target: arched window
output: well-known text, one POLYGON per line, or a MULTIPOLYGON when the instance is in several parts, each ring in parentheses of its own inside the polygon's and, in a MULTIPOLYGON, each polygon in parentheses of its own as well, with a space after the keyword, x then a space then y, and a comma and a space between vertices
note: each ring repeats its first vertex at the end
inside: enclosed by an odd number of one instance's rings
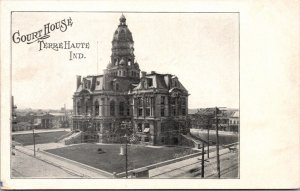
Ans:
POLYGON ((95 106, 95 116, 98 116, 99 114, 99 103, 96 99, 95 103, 94 108, 95 106))
POLYGON ((124 115, 124 102, 120 102, 119 107, 119 115, 122 116, 124 115))
POLYGON ((77 115, 80 115, 81 113, 81 104, 79 100, 77 103, 77 115))
POLYGON ((111 116, 115 116, 115 103, 113 99, 110 103, 110 114, 111 116))
POLYGON ((105 116, 105 98, 101 98, 101 116, 105 116))
POLYGON ((89 105, 88 101, 86 101, 85 106, 85 113, 88 114, 89 112, 89 105))

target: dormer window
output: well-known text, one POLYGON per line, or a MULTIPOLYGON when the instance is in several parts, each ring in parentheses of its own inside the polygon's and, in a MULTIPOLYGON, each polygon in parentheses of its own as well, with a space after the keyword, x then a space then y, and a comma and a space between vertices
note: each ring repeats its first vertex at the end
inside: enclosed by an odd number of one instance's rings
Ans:
POLYGON ((153 81, 151 77, 149 80, 148 78, 148 86, 151 87, 153 86, 153 81))

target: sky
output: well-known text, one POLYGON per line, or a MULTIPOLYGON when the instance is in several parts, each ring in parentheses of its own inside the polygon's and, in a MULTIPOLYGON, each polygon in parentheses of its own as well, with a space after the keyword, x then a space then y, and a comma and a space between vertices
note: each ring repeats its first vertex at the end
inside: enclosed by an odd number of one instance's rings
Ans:
MULTIPOLYGON (((126 22, 133 36, 136 60, 139 64, 142 71, 175 74, 189 92, 189 108, 220 107, 239 108, 239 22, 237 13, 128 13, 124 13, 127 20, 126 22)), ((44 25, 48 23, 55 23, 64 19, 71 18, 73 24, 64 32, 57 30, 52 31, 44 42, 51 43, 58 43, 66 41, 89 43, 89 48, 73 49, 71 51, 84 54, 85 58, 69 60, 70 50, 65 49, 56 51, 52 49, 40 49, 40 44, 36 42, 29 44, 25 42, 16 43, 12 42, 12 93, 16 105, 20 108, 47 109, 60 109, 65 104, 70 110, 73 106, 72 97, 76 87, 76 75, 85 76, 89 75, 102 74, 110 59, 113 34, 118 26, 121 13, 89 12, 14 12, 12 16, 12 34, 19 31, 20 35, 26 35, 44 29, 44 25)))

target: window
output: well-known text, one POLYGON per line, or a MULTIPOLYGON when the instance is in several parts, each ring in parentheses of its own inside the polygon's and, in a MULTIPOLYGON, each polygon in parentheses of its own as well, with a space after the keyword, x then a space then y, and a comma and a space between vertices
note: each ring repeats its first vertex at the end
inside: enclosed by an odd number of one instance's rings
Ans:
POLYGON ((164 106, 165 104, 165 96, 161 96, 161 115, 162 117, 165 116, 165 110, 164 106))
POLYGON ((146 102, 146 106, 149 107, 150 105, 150 97, 147 97, 145 98, 146 102))
POLYGON ((161 132, 163 133, 165 130, 164 124, 162 124, 161 127, 161 132))
POLYGON ((119 115, 122 116, 124 115, 124 102, 120 102, 119 109, 119 115))
POLYGON ((161 115, 162 117, 165 116, 165 109, 163 108, 161 108, 161 115))
POLYGON ((100 84, 100 81, 98 79, 97 81, 97 86, 101 85, 100 84))
POLYGON ((142 98, 140 97, 136 99, 138 100, 137 101, 138 107, 142 107, 142 98))
POLYGON ((77 103, 77 115, 80 115, 81 113, 81 106, 79 100, 77 103))
POLYGON ((128 105, 127 110, 127 116, 131 115, 130 114, 130 107, 128 105))
POLYGON ((140 122, 138 125, 138 132, 142 132, 142 124, 140 122))
POLYGON ((186 113, 186 109, 184 107, 182 110, 182 115, 184 115, 185 117, 186 113))
POLYGON ((86 103, 85 107, 86 105, 85 109, 85 113, 88 114, 89 110, 88 102, 86 102, 86 103))
POLYGON ((131 76, 134 76, 134 72, 132 70, 131 72, 131 76))
POLYGON ((161 137, 161 143, 164 143, 165 139, 164 137, 161 137))
POLYGON ((176 108, 174 107, 172 107, 172 115, 175 116, 176 116, 176 108))
POLYGON ((144 109, 140 108, 138 110, 138 116, 142 116, 143 110, 144 109))
POLYGON ((146 104, 145 102, 146 108, 146 116, 150 116, 150 110, 151 102, 151 98, 150 97, 146 97, 145 100, 146 104))
POLYGON ((127 106, 127 116, 131 115, 130 114, 130 106, 131 108, 130 100, 126 100, 128 101, 125 103, 127 103, 126 108, 127 106))
POLYGON ((171 105, 175 105, 176 103, 176 98, 172 97, 171 98, 170 103, 171 105))
POLYGON ((150 108, 146 108, 146 116, 150 116, 150 108))
POLYGON ((104 112, 105 106, 104 104, 105 98, 101 98, 101 116, 102 116, 106 115, 104 114, 105 110, 104 112))
POLYGON ((149 137, 145 137, 144 140, 145 142, 149 142, 149 137))
POLYGON ((143 116, 143 99, 140 97, 139 96, 136 100, 136 102, 138 110, 138 116, 143 116))
POLYGON ((113 116, 115 115, 115 102, 112 100, 110 103, 110 115, 113 116))
POLYGON ((119 89, 119 85, 120 84, 116 83, 116 91, 120 90, 119 89))
POLYGON ((161 96, 161 105, 164 105, 165 103, 165 96, 161 96))
POLYGON ((95 116, 98 116, 99 114, 99 103, 96 99, 95 104, 95 116))
POLYGON ((126 72, 124 70, 123 72, 123 76, 126 76, 126 72))
POLYGON ((183 97, 181 99, 181 103, 184 107, 186 104, 186 99, 187 98, 183 97))
POLYGON ((149 80, 148 78, 148 86, 151 87, 152 87, 153 83, 153 81, 151 77, 149 80))

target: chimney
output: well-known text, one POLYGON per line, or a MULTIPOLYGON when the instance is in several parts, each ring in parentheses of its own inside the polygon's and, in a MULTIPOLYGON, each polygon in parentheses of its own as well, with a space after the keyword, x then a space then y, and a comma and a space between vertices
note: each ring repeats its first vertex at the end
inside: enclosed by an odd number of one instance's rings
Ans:
POLYGON ((156 72, 155 71, 151 71, 151 74, 156 74, 156 72))
POLYGON ((75 76, 77 77, 77 86, 76 86, 78 90, 79 85, 80 87, 81 81, 81 76, 79 75, 75 76))
POLYGON ((142 76, 140 77, 145 77, 146 76, 146 72, 144 71, 141 72, 142 76))

